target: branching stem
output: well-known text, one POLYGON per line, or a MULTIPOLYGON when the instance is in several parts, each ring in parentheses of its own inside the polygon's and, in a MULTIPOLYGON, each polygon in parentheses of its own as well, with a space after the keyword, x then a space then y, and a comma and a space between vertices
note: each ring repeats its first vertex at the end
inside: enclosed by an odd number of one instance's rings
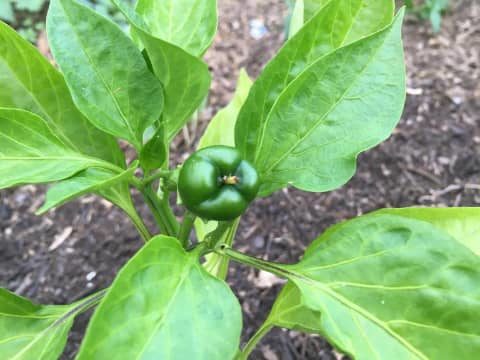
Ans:
POLYGON ((183 221, 178 232, 178 236, 177 237, 180 241, 182 245, 185 249, 190 245, 189 242, 189 236, 193 227, 196 216, 192 213, 190 211, 186 211, 184 217, 183 221))
POLYGON ((140 189, 144 197, 147 204, 151 210, 154 217, 161 231, 166 235, 176 237, 179 230, 179 225, 168 203, 168 198, 160 199, 150 186, 147 186, 140 189))
POLYGON ((156 180, 160 179, 162 178, 167 179, 171 176, 172 172, 173 171, 163 169, 159 169, 158 171, 153 174, 149 176, 144 178, 141 182, 142 186, 148 186, 156 180))

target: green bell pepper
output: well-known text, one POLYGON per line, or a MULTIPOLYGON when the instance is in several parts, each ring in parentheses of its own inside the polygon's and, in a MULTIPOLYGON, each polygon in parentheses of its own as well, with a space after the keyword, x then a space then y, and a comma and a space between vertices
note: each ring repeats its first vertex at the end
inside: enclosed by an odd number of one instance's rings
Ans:
POLYGON ((235 219, 245 211, 250 203, 257 195, 260 183, 259 177, 254 167, 247 161, 242 158, 238 150, 232 147, 218 145, 205 148, 194 153, 185 161, 179 175, 178 184, 178 190, 182 201, 186 208, 194 214, 202 218, 210 220, 226 221, 235 219))

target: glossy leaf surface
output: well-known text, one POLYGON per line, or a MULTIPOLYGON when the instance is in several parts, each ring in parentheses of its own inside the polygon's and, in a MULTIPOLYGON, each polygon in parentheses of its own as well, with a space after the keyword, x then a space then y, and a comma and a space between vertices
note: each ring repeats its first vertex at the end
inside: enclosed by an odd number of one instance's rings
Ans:
POLYGON ((92 319, 78 357, 79 360, 105 359, 112 356, 112 349, 115 349, 115 359, 198 359, 219 360, 232 359, 237 352, 241 329, 241 314, 238 302, 228 286, 222 281, 211 276, 203 269, 198 261, 199 254, 195 251, 186 253, 176 239, 163 236, 158 236, 147 243, 127 264, 119 273, 106 297, 97 310, 92 319), (186 347, 185 339, 189 339, 186 347))
POLYGON ((60 139, 74 149, 84 154, 104 159, 120 166, 124 166, 124 160, 123 155, 113 137, 95 128, 76 108, 72 100, 65 82, 62 76, 29 42, 25 40, 6 24, 0 22, 0 107, 4 107, 24 109, 36 114, 45 119, 60 139))
MULTIPOLYGON (((357 20, 348 35, 353 39, 357 39, 363 36, 359 34, 366 32, 369 34, 378 30, 378 26, 382 24, 385 26, 390 20, 395 8, 395 3, 391 0, 364 0, 360 1, 349 1, 350 6, 344 6, 345 12, 339 14, 338 22, 341 22, 345 15, 349 13, 349 17, 353 17, 357 20)), ((313 17, 322 7, 332 0, 304 0, 305 21, 306 21, 313 17)))
POLYGON ((248 159, 256 164, 264 182, 261 193, 266 195, 289 184, 306 191, 324 191, 333 189, 345 183, 354 173, 356 154, 385 140, 399 119, 404 100, 405 80, 401 34, 401 14, 394 24, 385 30, 348 46, 338 49, 348 41, 347 36, 356 19, 351 17, 336 24, 336 14, 348 8, 342 1, 335 1, 328 4, 289 41, 269 64, 255 84, 239 116, 235 135, 236 143, 248 159), (379 103, 386 105, 380 109, 371 112, 372 105, 379 103), (362 131, 356 134, 356 129, 362 127, 362 131))
POLYGON ((68 334, 73 322, 73 316, 69 316, 70 312, 75 308, 71 305, 67 306, 43 306, 31 303, 30 301, 6 290, 0 288, 0 353, 2 359, 17 360, 56 360, 62 352, 66 342, 68 334))
POLYGON ((64 75, 76 105, 93 124, 106 132, 129 141, 138 149, 141 148, 143 132, 150 125, 159 118, 163 107, 163 92, 160 83, 149 70, 141 53, 122 30, 105 18, 92 10, 72 0, 53 0, 50 4, 47 20, 47 31, 52 52, 64 75))
POLYGON ((22 110, 0 108, 0 137, 2 145, 0 149, 0 189, 20 184, 49 182, 61 180, 89 167, 98 167, 118 171, 117 167, 102 160, 88 157, 73 150, 63 143, 50 129, 43 119, 32 113, 22 110))
MULTIPOLYGON (((301 73, 313 63, 327 54, 351 42, 348 35, 359 19, 349 10, 364 5, 363 0, 339 0, 326 2, 326 6, 319 12, 292 38, 288 40, 278 53, 267 65, 259 77, 255 82, 248 98, 240 113, 236 129, 236 143, 243 151, 249 160, 253 161, 257 155, 259 139, 261 135, 261 129, 264 125, 275 103, 291 82, 297 78, 301 73), (337 20, 338 14, 342 15, 337 20)), ((360 29, 355 33, 360 37, 364 37, 373 33, 390 24, 393 17, 391 6, 384 9, 381 13, 371 15, 367 18, 360 21, 368 21, 373 24, 377 24, 374 29, 360 29), (377 18, 385 19, 377 22, 377 18)))
POLYGON ((108 189, 127 179, 133 175, 135 169, 130 169, 121 173, 117 173, 103 169, 91 168, 85 170, 78 174, 72 177, 52 186, 48 191, 46 197, 45 202, 37 212, 37 214, 42 214, 54 207, 57 207, 75 198, 88 193, 99 192, 103 190, 109 191, 108 189))
POLYGON ((441 208, 409 208, 383 209, 378 211, 378 213, 391 214, 419 220, 428 222, 447 233, 455 239, 472 250, 475 254, 480 255, 480 207, 463 207, 441 208))
POLYGON ((201 60, 175 45, 171 44, 152 35, 147 25, 136 11, 122 0, 113 1, 126 17, 133 28, 132 33, 141 40, 147 52, 153 71, 164 87, 165 99, 164 110, 162 116, 162 121, 166 130, 165 141, 170 142, 173 138, 189 119, 205 98, 209 90, 211 78, 207 65, 201 60))
POLYGON ((266 195, 289 184, 302 190, 320 192, 334 189, 342 185, 352 177, 355 171, 357 154, 376 145, 388 137, 400 118, 403 108, 405 96, 405 74, 401 36, 402 13, 390 27, 376 34, 347 46, 321 58, 312 64, 290 83, 287 89, 280 95, 260 130, 260 135, 256 141, 254 162, 259 172, 263 182, 261 194, 266 195))
POLYGON ((195 56, 200 56, 206 51, 212 42, 216 32, 217 26, 217 0, 139 0, 137 4, 137 11, 143 18, 150 30, 152 35, 165 41, 180 47, 189 53, 195 56))
POLYGON ((283 326, 304 328, 318 332, 325 336, 340 349, 358 359, 384 358, 405 359, 448 359, 452 358, 475 359, 480 349, 480 326, 477 318, 480 308, 480 260, 476 255, 448 235, 426 222, 390 215, 372 214, 337 225, 328 230, 309 247, 300 263, 292 266, 281 266, 289 272, 288 276, 302 294, 302 303, 295 302, 300 298, 290 284, 277 301, 276 313, 283 313, 289 316, 272 316, 283 326), (302 312, 303 306, 313 310, 314 314, 302 312), (315 317, 319 321, 316 326, 312 321, 315 317))

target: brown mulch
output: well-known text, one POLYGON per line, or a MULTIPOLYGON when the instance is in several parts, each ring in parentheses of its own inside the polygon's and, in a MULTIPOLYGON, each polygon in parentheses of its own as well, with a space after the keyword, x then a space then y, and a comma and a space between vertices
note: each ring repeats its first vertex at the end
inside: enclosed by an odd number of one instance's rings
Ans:
MULTIPOLYGON (((360 156, 356 176, 343 188, 329 193, 311 194, 291 189, 279 192, 268 198, 256 201, 242 220, 236 247, 241 250, 268 260, 291 263, 299 259, 306 246, 326 228, 339 221, 359 215, 381 207, 418 205, 447 206, 479 206, 480 200, 480 5, 477 0, 457 1, 445 18, 441 32, 433 35, 428 23, 423 23, 412 17, 407 18, 404 31, 408 77, 408 98, 402 121, 391 138, 380 146, 360 156)), ((40 217, 33 214, 43 199, 44 187, 26 186, 0 192, 0 285, 42 303, 68 303, 109 285, 120 267, 141 245, 140 239, 121 211, 92 196, 85 197, 40 217)), ((251 76, 256 76, 270 56, 282 45, 285 8, 282 0, 219 1, 221 18, 218 37, 206 58, 215 77, 208 107, 204 110, 197 125, 192 125, 187 133, 177 139, 174 146, 178 159, 191 150, 210 117, 230 100, 239 69, 245 67, 251 76), (250 34, 253 19, 264 24, 268 32, 262 39, 254 39, 250 34)), ((244 312, 244 341, 248 339, 266 316, 281 286, 276 279, 243 266, 232 265, 229 282, 240 299, 244 312)), ((265 338, 251 359, 336 359, 341 357, 320 337, 276 329, 265 338)), ((89 316, 83 314, 76 322, 63 359, 73 359, 89 316)), ((135 194, 136 203, 151 227, 153 222, 141 199, 135 194)))

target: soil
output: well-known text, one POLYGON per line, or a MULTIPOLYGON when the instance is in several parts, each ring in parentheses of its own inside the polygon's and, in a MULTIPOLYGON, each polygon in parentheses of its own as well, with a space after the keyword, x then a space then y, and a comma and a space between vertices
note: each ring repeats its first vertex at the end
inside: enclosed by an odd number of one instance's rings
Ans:
MULTIPOLYGON (((329 226, 338 222, 379 208, 417 205, 436 206, 478 206, 480 202, 480 65, 480 4, 474 0, 458 0, 445 17, 441 33, 433 34, 429 24, 408 16, 404 29, 405 46, 408 71, 408 98, 402 121, 390 139, 376 148, 361 155, 358 160, 358 171, 352 180, 341 189, 329 193, 311 194, 291 189, 282 190, 268 198, 256 201, 242 220, 236 245, 239 250, 273 261, 291 263, 298 260, 307 245, 329 226)), ((38 218, 33 212, 42 204, 45 186, 26 186, 2 191, 0 197, 0 285, 38 302, 56 304, 69 303, 108 286, 121 266, 138 250, 142 243, 135 230, 120 210, 93 196, 87 196, 38 218)), ((235 87, 236 77, 240 68, 245 67, 251 76, 257 76, 263 66, 284 40, 284 20, 286 8, 282 0, 254 1, 220 0, 220 25, 215 44, 206 57, 214 76, 212 91, 207 108, 202 112, 199 122, 190 126, 174 143, 175 161, 181 160, 193 149, 209 118, 228 102, 235 87), (251 34, 252 26, 263 24, 268 32, 256 40, 251 34)), ((265 318, 281 286, 279 280, 243 266, 233 265, 228 280, 241 301, 244 313, 244 328, 242 341, 246 341, 265 318)), ((272 360, 309 359, 341 359, 341 355, 320 337, 277 329, 265 337, 251 358, 272 360)), ((71 333, 63 359, 72 359, 80 343, 89 315, 85 314, 78 318, 71 333)), ((136 204, 149 226, 153 227, 153 220, 138 195, 134 194, 136 204)))

